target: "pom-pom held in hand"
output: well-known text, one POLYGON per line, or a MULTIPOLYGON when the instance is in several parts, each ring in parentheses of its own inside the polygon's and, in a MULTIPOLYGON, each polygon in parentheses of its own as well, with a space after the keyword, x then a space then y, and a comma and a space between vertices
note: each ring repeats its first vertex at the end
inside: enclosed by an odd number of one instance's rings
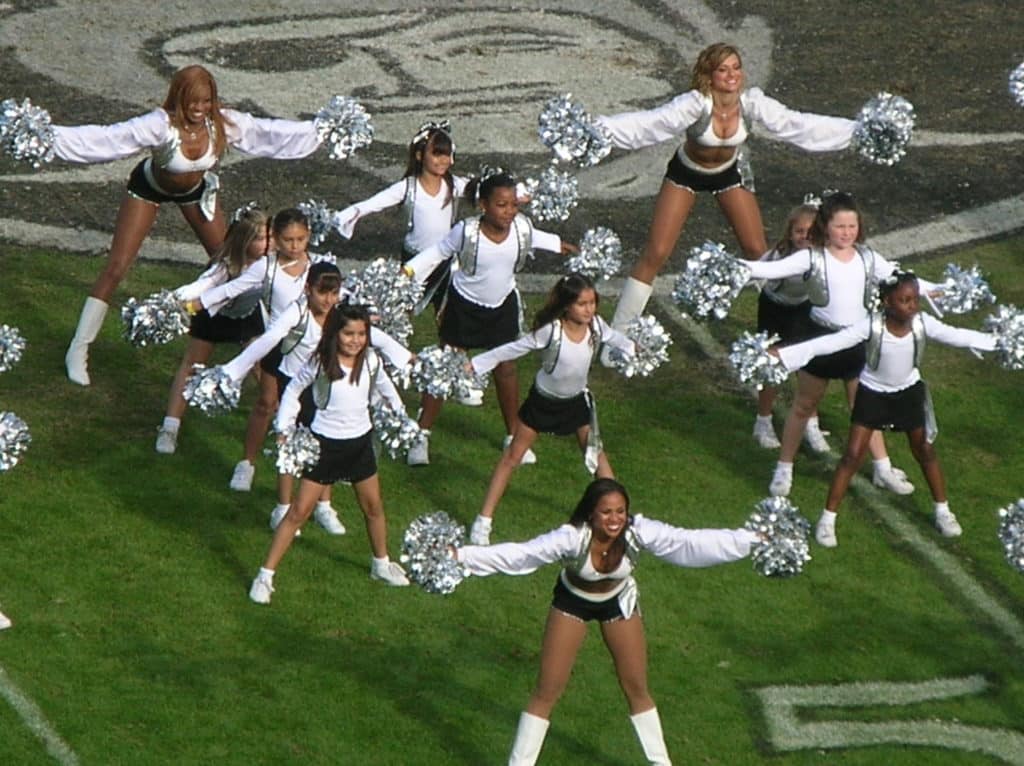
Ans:
POLYGON ((324 201, 311 200, 297 204, 296 208, 305 214, 309 221, 309 230, 310 234, 309 243, 312 247, 318 246, 325 240, 332 230, 334 212, 328 207, 324 201))
POLYGON ((451 555, 451 548, 461 547, 465 534, 464 527, 450 518, 446 512, 438 511, 415 518, 404 534, 400 559, 410 579, 429 593, 451 594, 468 574, 466 568, 451 555))
POLYGON ((598 226, 585 231, 579 245, 580 252, 567 259, 566 268, 569 273, 577 272, 585 275, 594 280, 600 279, 607 280, 622 268, 622 246, 620 238, 614 231, 606 227, 598 226))
POLYGON ((852 144, 863 158, 874 164, 890 166, 899 161, 905 154, 912 135, 915 119, 913 107, 906 99, 886 92, 881 92, 866 103, 861 109, 857 117, 852 139, 852 144))
POLYGON ((538 118, 538 131, 541 142, 553 152, 556 161, 571 162, 583 167, 595 165, 611 151, 611 140, 606 130, 592 119, 581 105, 571 100, 571 94, 551 98, 545 105, 538 118))
POLYGON ((699 247, 693 248, 683 270, 675 284, 672 297, 682 310, 697 319, 715 318, 722 319, 728 315, 733 301, 749 279, 749 269, 740 261, 728 253, 722 244, 706 242, 699 247))
POLYGON ((1007 562, 1020 572, 1024 573, 1024 497, 1006 507, 999 509, 1000 522, 998 530, 998 536, 1003 548, 1007 562))
POLYGON ((635 342, 635 354, 627 354, 616 348, 611 348, 609 354, 613 368, 628 378, 635 377, 647 377, 662 364, 668 361, 668 347, 672 342, 671 337, 655 317, 649 314, 636 317, 630 321, 624 330, 624 334, 635 342))
POLYGON ((335 95, 316 115, 314 124, 321 142, 329 144, 329 156, 333 159, 346 159, 360 149, 367 147, 373 142, 374 128, 370 120, 370 115, 357 99, 345 96, 335 95))
POLYGON ((1010 94, 1017 106, 1024 107, 1024 63, 1021 63, 1010 73, 1008 85, 1010 94))
POLYGON ((393 460, 405 454, 417 443, 423 438, 423 429, 403 410, 395 410, 386 400, 378 399, 371 404, 371 417, 376 435, 381 445, 393 460))
POLYGON ((788 372, 779 358, 769 353, 768 349, 780 340, 777 335, 769 335, 766 331, 753 334, 745 331, 731 346, 729 360, 742 384, 755 386, 759 391, 766 387, 776 387, 782 384, 788 376, 788 372))
POLYGON ((368 306, 376 325, 405 346, 413 331, 410 315, 422 295, 423 286, 407 275, 391 261, 379 258, 367 264, 362 270, 351 272, 345 279, 344 290, 348 292, 350 303, 368 306))
POLYGON ((171 291, 163 290, 139 301, 130 297, 121 310, 124 336, 131 344, 140 347, 151 345, 165 344, 188 332, 190 324, 188 314, 171 291))
POLYGON ((53 159, 55 135, 49 113, 44 109, 35 106, 27 99, 20 103, 12 99, 6 99, 0 105, 0 149, 15 160, 28 162, 31 166, 37 168, 53 159))
POLYGON ((0 412, 0 472, 8 471, 16 465, 32 440, 27 424, 12 412, 0 412))
POLYGON ((240 384, 232 379, 220 365, 208 368, 197 363, 193 368, 193 374, 187 379, 183 392, 183 397, 188 404, 199 409, 207 415, 212 416, 229 412, 237 408, 240 396, 240 384))
POLYGON ((276 466, 279 474, 289 474, 295 477, 301 476, 305 470, 315 465, 320 457, 320 444, 309 428, 302 425, 298 425, 284 433, 285 439, 277 448, 276 466))
POLYGON ((474 374, 467 372, 468 357, 464 351, 448 346, 432 345, 419 351, 410 371, 411 382, 417 390, 437 398, 447 399, 453 396, 468 396, 471 390, 485 388, 481 381, 474 374))
POLYGON ((965 270, 953 263, 946 266, 941 285, 942 292, 933 299, 943 312, 951 314, 965 314, 976 310, 982 306, 995 303, 996 298, 977 265, 965 270))
POLYGON ((810 522, 784 497, 769 497, 760 501, 743 527, 758 534, 762 539, 752 545, 751 557, 755 570, 762 575, 772 577, 786 577, 798 574, 802 571, 805 563, 811 560, 809 549, 810 522))
POLYGON ((1024 313, 1012 305, 997 306, 996 313, 987 317, 984 323, 985 330, 991 333, 995 336, 996 351, 1000 364, 1007 369, 1017 371, 1024 369, 1024 313))
POLYGON ((0 372, 5 372, 13 368, 21 359, 26 345, 26 341, 17 328, 5 324, 0 326, 0 372))
POLYGON ((538 221, 547 222, 560 222, 568 219, 573 208, 577 206, 579 198, 579 187, 577 178, 568 172, 559 172, 556 166, 550 165, 543 170, 539 179, 527 178, 526 189, 530 197, 528 210, 531 217, 538 221))

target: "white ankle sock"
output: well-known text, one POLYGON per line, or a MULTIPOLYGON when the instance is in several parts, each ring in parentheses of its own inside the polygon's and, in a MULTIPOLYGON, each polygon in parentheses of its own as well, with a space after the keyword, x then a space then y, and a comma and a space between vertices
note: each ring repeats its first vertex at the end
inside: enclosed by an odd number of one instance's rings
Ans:
POLYGON ((282 504, 280 503, 275 506, 275 512, 286 510, 289 508, 289 504, 282 504))
POLYGON ((756 417, 756 423, 759 425, 763 425, 772 426, 772 415, 762 415, 758 414, 756 417))
POLYGON ((322 500, 317 502, 316 506, 317 510, 332 510, 331 502, 328 500, 322 500))
POLYGON ((934 505, 936 515, 943 514, 951 514, 948 502, 936 502, 934 505))
POLYGON ((886 458, 878 459, 873 461, 874 469, 876 472, 881 471, 890 471, 892 467, 891 461, 889 457, 884 457, 886 458))
POLYGON ((776 470, 787 474, 792 475, 793 469, 793 463, 789 462, 778 461, 777 463, 776 470))
POLYGON ((492 518, 478 515, 474 521, 474 525, 489 531, 492 527, 492 518))
POLYGON ((261 567, 258 574, 258 578, 272 583, 273 578, 275 574, 275 570, 272 570, 261 567))
POLYGON ((834 527, 837 516, 838 513, 824 509, 819 522, 820 525, 834 527))
POLYGON ((169 432, 178 433, 180 426, 180 418, 170 417, 165 417, 163 421, 162 429, 169 432))

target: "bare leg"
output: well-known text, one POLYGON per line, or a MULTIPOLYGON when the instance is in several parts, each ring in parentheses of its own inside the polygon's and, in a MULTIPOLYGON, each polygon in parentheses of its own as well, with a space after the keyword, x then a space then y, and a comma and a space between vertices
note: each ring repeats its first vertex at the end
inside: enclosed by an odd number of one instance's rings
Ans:
POLYGON ((747 189, 737 187, 715 195, 720 208, 732 227, 744 255, 747 259, 755 260, 761 257, 768 249, 760 209, 755 195, 747 189))
POLYGON ((519 466, 523 456, 532 445, 538 436, 537 432, 527 426, 520 421, 516 427, 511 444, 503 452, 492 474, 482 507, 479 515, 488 518, 492 518, 515 469, 519 466))
POLYGON ((422 429, 430 429, 436 421, 442 408, 444 400, 440 398, 424 394, 421 396, 421 410, 418 423, 422 429))
POLYGON ((836 512, 847 491, 852 478, 860 468, 868 448, 869 441, 875 431, 862 425, 855 423, 851 424, 847 449, 839 462, 830 487, 825 507, 827 511, 836 512))
POLYGON ((280 562, 292 543, 296 532, 305 524, 312 512, 323 485, 307 479, 302 479, 297 497, 276 529, 272 543, 263 566, 266 570, 276 571, 280 562))
POLYGON ((498 364, 495 368, 493 374, 499 406, 504 420, 507 434, 515 434, 519 421, 518 414, 519 392, 516 361, 505 361, 498 364))
POLYGON ((782 440, 782 445, 779 458, 780 462, 790 463, 794 461, 798 449, 809 417, 815 413, 827 387, 828 381, 801 370, 798 374, 797 390, 794 402, 785 422, 782 440))
POLYGON ((694 193, 679 187, 666 180, 662 184, 655 202, 653 217, 644 249, 632 271, 631 276, 638 280, 647 284, 652 284, 658 272, 674 250, 682 230, 696 200, 694 193))
POLYGON ((188 205, 179 206, 183 216, 194 232, 208 254, 212 255, 221 245, 225 238, 227 228, 218 198, 216 210, 212 221, 206 219, 203 215, 198 204, 188 205))
POLYGON ((187 406, 183 393, 186 382, 192 373, 192 369, 195 364, 205 364, 212 354, 214 347, 212 343, 191 337, 172 384, 168 399, 166 416, 181 419, 187 406))
MULTIPOLYGON (((595 478, 614 478, 613 472, 604 450, 602 449, 598 456, 598 466, 595 474, 595 478)), ((577 439, 582 452, 586 453, 587 442, 590 432, 590 425, 584 425, 577 430, 577 439)))
POLYGON ((114 291, 136 259, 142 243, 150 231, 158 213, 160 206, 128 196, 124 196, 116 217, 114 234, 109 255, 103 271, 99 276, 93 286, 91 296, 108 303, 114 291))
POLYGON ((915 458, 921 467, 924 474, 933 498, 936 503, 943 503, 947 502, 946 490, 944 477, 938 457, 932 444, 927 441, 924 427, 907 433, 910 447, 915 458))
POLYGON ((541 652, 541 665, 535 687, 525 710, 532 715, 549 720, 551 712, 566 687, 580 647, 586 635, 586 624, 553 608, 548 612, 541 652))
POLYGON ((365 524, 373 556, 379 559, 388 559, 386 519, 381 496, 378 474, 353 484, 353 490, 357 501, 365 517, 365 524))
POLYGON ((271 420, 277 409, 279 397, 277 376, 270 374, 262 374, 260 378, 260 390, 259 397, 250 414, 247 426, 244 447, 244 459, 254 464, 269 429, 271 420))
POLYGON ((635 612, 630 618, 601 624, 602 636, 613 658, 620 685, 627 699, 631 714, 641 713, 654 707, 654 702, 649 693, 647 682, 647 657, 646 642, 641 618, 639 612, 635 612))
POLYGON ((766 386, 758 392, 758 397, 757 414, 764 417, 772 416, 773 406, 777 396, 778 389, 773 387, 766 386))

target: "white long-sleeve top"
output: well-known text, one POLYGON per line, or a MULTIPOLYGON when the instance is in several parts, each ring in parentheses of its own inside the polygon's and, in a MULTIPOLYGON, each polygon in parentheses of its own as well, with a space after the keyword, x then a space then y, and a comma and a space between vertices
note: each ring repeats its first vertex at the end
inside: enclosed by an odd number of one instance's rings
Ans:
MULTIPOLYGON (((372 396, 383 396, 395 411, 404 411, 404 405, 397 390, 385 370, 381 368, 374 374, 368 352, 358 383, 351 384, 351 369, 343 365, 344 377, 331 383, 329 400, 326 408, 317 408, 310 427, 316 434, 333 439, 349 439, 361 436, 372 428, 369 405, 372 396)), ((275 420, 275 431, 282 432, 294 425, 300 410, 299 396, 316 378, 319 368, 319 360, 314 356, 306 362, 285 389, 275 420)))
MULTIPOLYGON (((591 341, 592 330, 588 326, 582 341, 573 342, 563 330, 558 358, 552 372, 547 372, 542 366, 536 373, 535 384, 539 391, 557 398, 569 398, 577 395, 587 388, 589 371, 593 360, 594 350, 591 341)), ((515 340, 474 356, 471 361, 477 375, 485 374, 502 362, 517 359, 532 351, 546 349, 552 341, 555 331, 554 322, 524 335, 515 340)), ((599 325, 601 341, 630 354, 635 353, 635 343, 622 333, 612 328, 599 316, 594 321, 599 325)))
MULTIPOLYGON (((493 308, 500 306, 516 287, 515 268, 519 253, 519 240, 511 227, 503 242, 494 242, 480 232, 475 273, 471 276, 460 269, 453 270, 451 285, 465 299, 482 306, 493 308)), ((443 261, 457 256, 463 245, 465 223, 460 220, 441 241, 423 251, 406 263, 406 267, 413 271, 415 280, 423 282, 443 261)), ((532 248, 557 253, 561 252, 561 237, 532 227, 531 241, 532 248)))
MULTIPOLYGON (((849 145, 855 124, 853 120, 792 110, 755 87, 745 91, 740 96, 744 116, 763 129, 768 137, 789 143, 809 151, 830 151, 844 149, 849 145)), ((711 109, 711 96, 692 89, 653 109, 599 116, 596 121, 608 130, 614 147, 632 150, 683 137, 686 130, 711 109)))
MULTIPOLYGON (((67 161, 83 163, 100 163, 129 157, 143 150, 163 146, 175 138, 169 115, 163 108, 157 108, 152 111, 125 121, 109 125, 54 126, 54 149, 57 156, 67 161)), ((228 145, 252 156, 279 159, 296 159, 308 156, 318 148, 320 141, 313 122, 258 118, 247 113, 225 108, 222 112, 225 118, 225 132, 228 145)), ((219 158, 211 156, 204 166, 195 168, 199 170, 210 169, 219 158)))
POLYGON ((305 268, 295 275, 286 272, 283 265, 272 256, 255 261, 236 278, 219 284, 204 291, 199 297, 200 302, 210 315, 214 316, 230 301, 239 295, 254 289, 262 289, 269 271, 273 270, 270 296, 269 321, 273 322, 276 317, 299 298, 304 289, 308 273, 312 260, 308 257, 305 268))
MULTIPOLYGON (((893 334, 883 325, 878 368, 873 370, 866 364, 858 379, 870 389, 881 392, 893 392, 903 390, 917 383, 921 378, 919 370, 915 365, 915 343, 912 331, 900 337, 893 334)), ((871 318, 867 317, 842 330, 778 349, 780 358, 789 370, 801 369, 815 356, 826 355, 855 345, 868 339, 871 331, 871 318)), ((964 328, 953 327, 927 314, 922 313, 925 337, 947 345, 989 352, 995 348, 995 339, 993 335, 964 328)))
POLYGON ((193 282, 180 286, 173 291, 176 298, 181 301, 186 301, 198 298, 205 292, 228 281, 229 277, 227 266, 222 262, 218 262, 211 265, 198 276, 193 282))

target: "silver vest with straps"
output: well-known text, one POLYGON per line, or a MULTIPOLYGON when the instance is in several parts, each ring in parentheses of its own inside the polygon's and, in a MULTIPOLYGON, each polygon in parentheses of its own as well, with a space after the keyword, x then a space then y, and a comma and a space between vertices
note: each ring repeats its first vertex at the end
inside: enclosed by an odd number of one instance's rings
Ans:
MULTIPOLYGON (((827 276, 827 260, 824 248, 813 246, 810 250, 810 268, 804 275, 809 299, 813 306, 823 307, 829 303, 829 290, 827 276)), ((864 287, 863 304, 866 310, 872 311, 876 305, 877 291, 875 276, 875 253, 872 249, 858 244, 855 248, 857 254, 861 260, 864 270, 864 287)))
MULTIPOLYGON (((551 375, 557 365, 563 338, 564 331, 561 320, 557 320, 552 323, 552 334, 547 344, 541 351, 541 363, 543 371, 551 375)), ((590 326, 589 343, 592 353, 596 353, 602 341, 602 331, 596 317, 591 320, 590 326)))
MULTIPOLYGON (((870 333, 866 343, 866 365, 873 370, 877 370, 880 360, 885 318, 883 312, 875 312, 870 319, 870 333)), ((916 314, 912 320, 911 329, 914 341, 914 367, 920 367, 926 343, 924 321, 921 314, 916 314)))
MULTIPOLYGON (((480 237, 480 225, 481 219, 478 215, 464 219, 464 225, 462 243, 457 256, 459 267, 463 272, 470 276, 475 275, 476 271, 480 237)), ((516 239, 518 250, 514 269, 517 273, 522 270, 526 263, 533 256, 532 245, 532 225, 528 217, 520 213, 515 216, 512 225, 512 232, 516 239)))
POLYGON ((280 344, 280 348, 282 356, 287 356, 297 347, 304 337, 307 330, 311 313, 304 293, 300 300, 300 315, 296 324, 290 328, 280 344))
MULTIPOLYGON (((740 175, 742 188, 755 192, 754 177, 750 160, 750 152, 745 142, 736 148, 736 165, 740 175)), ((707 130, 712 118, 712 108, 710 99, 705 98, 702 112, 696 121, 686 128, 685 134, 687 138, 697 144, 699 139, 707 130)), ((751 135, 751 126, 746 114, 742 97, 739 103, 739 120, 747 135, 751 135)), ((682 152, 682 147, 677 151, 682 152)))
MULTIPOLYGON (((580 572, 585 565, 590 552, 590 546, 592 539, 593 531, 589 524, 584 524, 580 529, 581 535, 580 546, 577 552, 564 558, 562 562, 567 569, 573 572, 580 572)), ((639 541, 634 530, 630 524, 622 533, 625 540, 625 556, 631 563, 634 568, 636 567, 641 549, 639 541)))
MULTIPOLYGON (((313 399, 317 409, 326 409, 329 403, 333 381, 329 379, 326 372, 321 365, 313 382, 313 399)), ((367 347, 364 359, 364 372, 369 370, 370 376, 370 388, 371 394, 381 367, 381 361, 372 348, 367 347)))
MULTIPOLYGON (((406 228, 407 233, 412 231, 414 226, 414 213, 415 203, 418 185, 417 180, 417 176, 406 176, 406 182, 405 191, 402 203, 402 207, 407 219, 406 228)), ((442 189, 452 195, 450 200, 451 212, 451 218, 450 222, 453 227, 457 221, 458 206, 458 197, 450 190, 446 181, 442 181, 442 189)))

